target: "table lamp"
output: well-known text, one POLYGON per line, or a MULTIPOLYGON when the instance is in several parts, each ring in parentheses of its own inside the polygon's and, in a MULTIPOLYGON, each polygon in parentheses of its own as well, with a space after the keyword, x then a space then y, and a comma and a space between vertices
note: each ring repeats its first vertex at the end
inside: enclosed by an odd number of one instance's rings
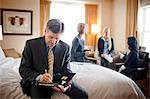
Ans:
POLYGON ((96 37, 99 32, 99 26, 96 24, 92 24, 91 29, 91 33, 95 34, 94 43, 94 52, 96 49, 96 37))

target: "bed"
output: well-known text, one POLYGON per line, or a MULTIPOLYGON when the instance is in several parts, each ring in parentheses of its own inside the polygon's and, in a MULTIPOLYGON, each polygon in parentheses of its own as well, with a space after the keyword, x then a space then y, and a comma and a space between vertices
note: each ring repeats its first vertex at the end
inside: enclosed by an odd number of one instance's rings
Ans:
MULTIPOLYGON (((77 74, 73 77, 73 81, 83 88, 88 93, 89 97, 89 99, 146 99, 145 97, 137 85, 129 78, 117 72, 107 68, 103 67, 102 66, 89 63, 73 62, 70 63, 71 67, 71 70, 77 74)), ((20 86, 20 82, 21 78, 19 74, 18 70, 20 63, 21 59, 19 58, 15 58, 15 59, 11 57, 7 57, 0 60, 0 99, 30 99, 30 97, 25 94, 24 95, 20 86)), ((69 97, 65 95, 59 93, 55 93, 52 95, 52 99, 69 99, 69 97)))

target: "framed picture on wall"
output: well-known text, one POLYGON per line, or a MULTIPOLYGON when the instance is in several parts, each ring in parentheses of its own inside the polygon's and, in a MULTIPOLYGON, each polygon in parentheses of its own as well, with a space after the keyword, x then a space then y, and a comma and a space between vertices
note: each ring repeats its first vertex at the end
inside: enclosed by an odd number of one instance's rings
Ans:
POLYGON ((2 31, 4 35, 32 35, 32 11, 30 10, 26 10, 10 9, 2 9, 1 12, 2 16, 1 14, 2 29, 2 31))

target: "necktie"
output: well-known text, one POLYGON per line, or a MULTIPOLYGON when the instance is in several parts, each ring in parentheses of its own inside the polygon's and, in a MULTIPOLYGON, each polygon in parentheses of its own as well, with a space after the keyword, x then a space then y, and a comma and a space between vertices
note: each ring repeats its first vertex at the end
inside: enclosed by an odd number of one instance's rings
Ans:
POLYGON ((48 53, 48 72, 52 77, 53 80, 53 69, 54 57, 52 50, 50 49, 48 53))

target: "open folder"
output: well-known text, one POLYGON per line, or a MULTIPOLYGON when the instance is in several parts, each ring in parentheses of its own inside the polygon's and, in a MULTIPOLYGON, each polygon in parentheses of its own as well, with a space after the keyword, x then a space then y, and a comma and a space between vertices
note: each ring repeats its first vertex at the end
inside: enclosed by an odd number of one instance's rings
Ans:
POLYGON ((58 86, 60 84, 58 83, 43 83, 39 82, 38 85, 43 86, 47 86, 51 87, 58 86))
POLYGON ((112 63, 113 62, 113 58, 110 56, 111 55, 105 54, 100 55, 108 61, 108 62, 112 63))
POLYGON ((69 82, 70 82, 75 74, 76 73, 70 73, 66 75, 61 76, 59 75, 58 75, 54 77, 54 83, 46 83, 38 82, 37 85, 43 86, 56 87, 54 86, 58 87, 60 85, 61 85, 65 87, 67 87, 69 82))

